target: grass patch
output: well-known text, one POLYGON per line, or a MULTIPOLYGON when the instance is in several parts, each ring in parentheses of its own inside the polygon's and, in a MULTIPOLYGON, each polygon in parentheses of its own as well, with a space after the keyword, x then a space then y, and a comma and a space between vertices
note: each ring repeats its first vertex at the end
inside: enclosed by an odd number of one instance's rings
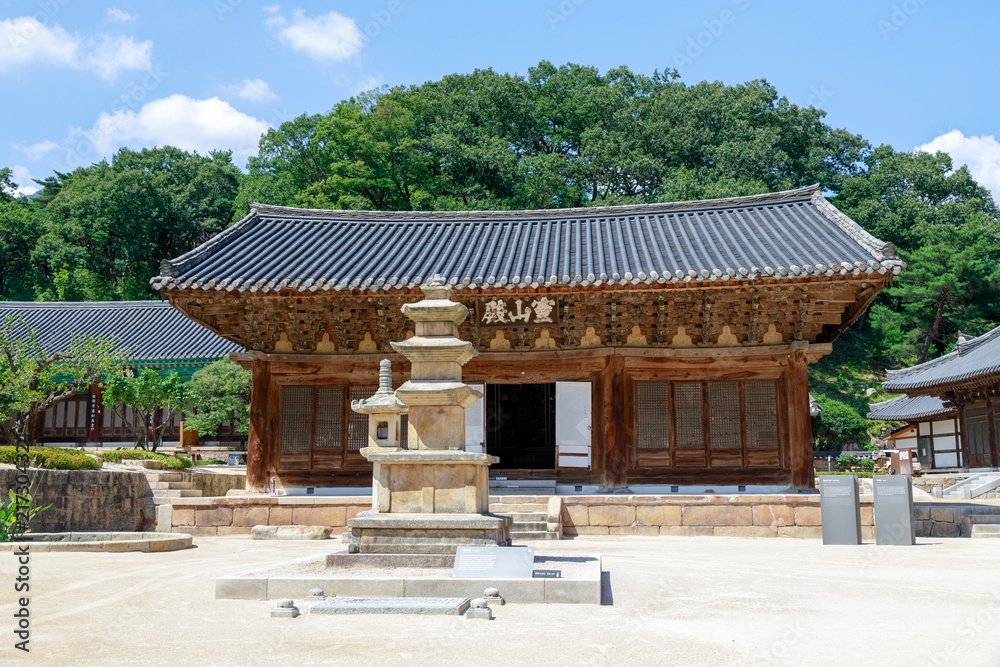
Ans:
POLYGON ((191 467, 192 463, 190 459, 177 456, 150 452, 142 450, 130 449, 118 449, 101 453, 96 454, 104 461, 115 463, 119 463, 123 460, 150 459, 161 461, 165 470, 183 470, 191 467))
POLYGON ((194 465, 197 466, 220 465, 225 465, 226 461, 215 459, 210 459, 208 460, 202 460, 196 461, 194 465))
MULTIPOLYGON (((57 470, 95 470, 101 468, 101 462, 79 450, 38 446, 30 447, 27 455, 29 466, 57 470)), ((0 462, 16 465, 19 461, 23 459, 24 453, 11 446, 0 446, 0 462)))

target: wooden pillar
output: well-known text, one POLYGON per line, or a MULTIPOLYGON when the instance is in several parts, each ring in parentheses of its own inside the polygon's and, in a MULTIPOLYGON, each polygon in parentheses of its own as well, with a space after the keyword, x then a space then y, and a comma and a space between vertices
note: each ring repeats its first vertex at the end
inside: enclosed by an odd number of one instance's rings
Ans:
POLYGON ((624 366, 624 357, 613 354, 607 358, 607 364, 602 372, 604 434, 605 488, 609 490, 627 487, 627 456, 628 452, 627 431, 627 418, 625 406, 626 394, 624 366))
POLYGON ((958 405, 959 432, 961 455, 960 467, 965 470, 968 470, 971 459, 971 455, 970 444, 968 438, 968 431, 964 403, 958 405))
POLYGON ((990 444, 991 467, 995 468, 1000 467, 1000 442, 998 442, 998 437, 995 412, 995 405, 992 394, 987 393, 986 400, 987 411, 988 429, 990 444))
POLYGON ((804 349, 793 349, 788 358, 786 386, 787 390, 789 463, 791 475, 791 485, 798 489, 814 488, 813 448, 809 402, 808 364, 804 349))
POLYGON ((268 474, 275 468, 277 451, 277 434, 272 427, 271 411, 278 408, 269 398, 271 386, 270 362, 262 359, 255 359, 252 365, 250 418, 249 422, 247 468, 247 490, 258 492, 267 490, 268 484, 268 474))

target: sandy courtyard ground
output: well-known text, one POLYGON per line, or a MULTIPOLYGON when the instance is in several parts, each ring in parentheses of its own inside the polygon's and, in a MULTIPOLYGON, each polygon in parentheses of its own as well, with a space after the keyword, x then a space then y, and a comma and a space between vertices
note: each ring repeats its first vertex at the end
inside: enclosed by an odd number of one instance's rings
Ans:
POLYGON ((10 554, 0 554, 0 664, 75 665, 705 665, 1000 665, 1000 539, 921 539, 915 547, 824 547, 816 540, 665 537, 636 538, 594 537, 533 544, 552 555, 602 554, 609 584, 604 605, 509 605, 495 609, 495 621, 429 616, 301 616, 296 619, 271 619, 271 602, 214 600, 214 578, 270 566, 340 547, 336 542, 255 542, 245 537, 206 537, 195 539, 196 548, 168 553, 39 553, 31 557, 31 654, 14 650, 16 564, 10 554))

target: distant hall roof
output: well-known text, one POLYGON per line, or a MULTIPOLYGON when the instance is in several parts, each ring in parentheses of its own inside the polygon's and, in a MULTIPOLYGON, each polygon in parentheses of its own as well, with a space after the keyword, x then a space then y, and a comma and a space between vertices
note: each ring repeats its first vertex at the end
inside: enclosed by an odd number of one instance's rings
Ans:
POLYGON ((934 417, 943 417, 958 413, 956 409, 945 407, 941 399, 936 396, 922 396, 914 397, 900 396, 890 400, 878 403, 870 404, 867 419, 886 421, 921 421, 934 417))
POLYGON ((166 302, 152 301, 130 301, 126 302, 0 302, 0 319, 10 314, 19 317, 29 326, 33 327, 44 350, 48 353, 65 350, 74 336, 89 335, 120 340, 119 349, 127 349, 136 360, 202 359, 223 357, 232 352, 242 351, 241 347, 224 339, 202 326, 188 319, 179 311, 166 302))
POLYGON ((922 364, 903 369, 888 371, 888 380, 882 384, 887 391, 896 392, 927 391, 938 387, 987 381, 1000 382, 1000 326, 977 338, 968 338, 961 336, 954 350, 947 354, 922 364))
POLYGON ((302 209, 255 204, 243 220, 186 254, 161 263, 161 274, 150 281, 155 289, 177 290, 192 289, 263 292, 276 290, 317 291, 413 287, 439 273, 451 284, 488 288, 590 284, 657 284, 712 280, 793 279, 797 276, 899 272, 902 266, 893 246, 876 239, 825 200, 816 186, 783 192, 716 200, 586 208, 521 211, 415 211, 393 212, 302 209))

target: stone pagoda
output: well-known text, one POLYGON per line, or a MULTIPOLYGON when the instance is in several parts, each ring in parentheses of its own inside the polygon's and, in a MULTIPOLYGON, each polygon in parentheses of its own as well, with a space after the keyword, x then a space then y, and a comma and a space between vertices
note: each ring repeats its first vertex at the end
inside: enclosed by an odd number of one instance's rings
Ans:
POLYGON ((500 459, 486 454, 465 451, 465 410, 483 395, 462 382, 462 366, 478 354, 471 343, 458 339, 458 326, 468 315, 468 308, 450 299, 452 291, 438 275, 428 283, 420 287, 426 299, 402 306, 402 313, 416 323, 415 336, 391 346, 411 362, 411 375, 390 400, 391 382, 387 361, 382 361, 379 390, 372 398, 352 404, 354 410, 369 415, 369 446, 360 451, 373 465, 373 509, 347 521, 352 535, 348 552, 386 554, 454 554, 458 546, 505 546, 510 544, 510 519, 489 514, 488 467, 500 459), (404 410, 408 413, 408 449, 399 448, 399 439, 377 437, 390 433, 394 415, 397 421, 404 410))

